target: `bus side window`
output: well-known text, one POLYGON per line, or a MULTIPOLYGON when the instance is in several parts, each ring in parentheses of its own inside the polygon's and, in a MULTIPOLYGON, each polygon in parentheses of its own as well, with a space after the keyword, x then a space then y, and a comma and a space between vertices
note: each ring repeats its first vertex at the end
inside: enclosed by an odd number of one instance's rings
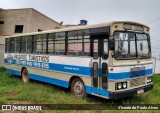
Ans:
POLYGON ((11 48, 10 47, 10 38, 6 38, 8 39, 5 39, 5 52, 8 53, 9 53, 11 48))
POLYGON ((26 36, 27 40, 26 45, 26 53, 32 53, 32 36, 26 36))
POLYGON ((37 42, 38 35, 34 35, 33 38, 33 53, 38 53, 37 42))
POLYGON ((59 32, 55 34, 56 38, 54 41, 55 53, 56 54, 60 55, 64 55, 65 53, 65 32, 59 32))
POLYGON ((20 49, 22 49, 20 47, 21 37, 16 37, 15 40, 16 44, 15 42, 15 53, 20 53, 20 49))
POLYGON ((103 89, 107 89, 108 87, 108 67, 107 63, 102 63, 102 87, 103 89))
POLYGON ((90 39, 89 30, 81 30, 77 31, 69 31, 68 34, 68 48, 67 55, 82 56, 89 56, 90 54, 90 39))
POLYGON ((23 36, 21 39, 21 53, 26 53, 26 36, 23 36))
POLYGON ((105 58, 105 61, 108 57, 108 39, 104 39, 103 42, 103 55, 102 56, 104 60, 105 58))
POLYGON ((98 87, 98 64, 99 63, 95 62, 93 64, 93 85, 94 87, 98 87))
POLYGON ((82 46, 83 56, 90 56, 90 34, 88 29, 84 30, 82 30, 82 46))
POLYGON ((48 54, 49 54, 64 55, 65 53, 65 32, 57 32, 59 33, 54 33, 48 34, 48 54))
POLYGON ((77 56, 79 54, 77 53, 81 51, 82 53, 82 37, 79 37, 78 35, 78 31, 71 31, 69 32, 68 33, 68 48, 67 55, 73 55, 77 56))
POLYGON ((14 37, 13 38, 12 37, 10 41, 11 43, 11 53, 15 53, 15 37, 14 37))
POLYGON ((98 39, 94 39, 93 48, 93 57, 94 59, 98 59, 98 39))
POLYGON ((34 44, 33 48, 33 52, 37 54, 45 54, 46 52, 46 44, 47 34, 43 34, 39 35, 35 35, 33 39, 34 39, 33 42, 33 46, 34 44))
POLYGON ((55 54, 55 40, 54 42, 56 35, 55 37, 55 33, 51 33, 49 34, 48 35, 48 54, 55 54))

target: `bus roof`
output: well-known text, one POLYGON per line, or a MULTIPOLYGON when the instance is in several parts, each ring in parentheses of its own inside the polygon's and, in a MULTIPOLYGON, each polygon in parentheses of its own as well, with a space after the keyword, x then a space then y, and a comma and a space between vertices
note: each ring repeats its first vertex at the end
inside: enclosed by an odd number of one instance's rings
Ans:
POLYGON ((86 29, 99 27, 112 26, 113 24, 124 23, 133 24, 137 25, 141 25, 145 27, 149 28, 149 27, 143 24, 137 22, 129 21, 111 21, 113 22, 108 22, 97 24, 89 25, 85 25, 77 26, 66 28, 57 29, 49 30, 38 32, 34 32, 28 33, 18 34, 9 36, 5 36, 5 38, 12 37, 24 36, 29 35, 37 35, 35 34, 39 35, 38 34, 50 33, 59 32, 68 31, 75 30, 86 29))

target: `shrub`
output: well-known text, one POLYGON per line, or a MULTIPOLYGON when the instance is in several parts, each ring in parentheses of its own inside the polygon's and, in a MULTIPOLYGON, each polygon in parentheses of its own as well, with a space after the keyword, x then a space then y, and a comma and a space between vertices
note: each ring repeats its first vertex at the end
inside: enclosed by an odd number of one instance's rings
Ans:
POLYGON ((0 72, 4 72, 5 71, 5 67, 1 66, 0 68, 0 72))

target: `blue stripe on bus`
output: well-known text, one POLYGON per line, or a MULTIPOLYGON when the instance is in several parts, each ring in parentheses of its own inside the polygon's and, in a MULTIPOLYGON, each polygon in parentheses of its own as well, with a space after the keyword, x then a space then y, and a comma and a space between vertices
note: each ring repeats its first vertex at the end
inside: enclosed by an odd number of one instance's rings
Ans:
MULTIPOLYGON (((60 64, 50 63, 44 63, 44 64, 48 64, 49 66, 49 68, 48 69, 46 68, 42 68, 42 64, 43 64, 42 62, 38 62, 28 61, 29 62, 33 63, 32 64, 36 63, 40 63, 41 66, 37 66, 37 67, 34 65, 28 67, 32 67, 44 69, 51 70, 57 71, 70 73, 74 74, 78 74, 87 76, 91 76, 92 74, 92 68, 88 67, 77 66, 69 65, 60 64)), ((13 64, 17 65, 19 64, 16 64, 16 60, 12 60, 14 61, 10 64, 13 64)), ((4 59, 4 62, 7 64, 9 64, 7 59, 4 59)), ((21 66, 28 66, 26 62, 25 64, 27 65, 19 65, 21 66)))
POLYGON ((90 86, 85 86, 86 90, 87 95, 88 94, 91 94, 92 91, 90 86))
MULTIPOLYGON (((49 65, 49 69, 46 70, 51 70, 63 72, 74 74, 82 75, 91 77, 93 75, 92 71, 93 69, 89 67, 75 66, 70 65, 58 64, 48 63, 49 65)), ((109 71, 108 75, 108 79, 111 80, 125 79, 133 77, 143 76, 147 75, 152 74, 152 69, 145 69, 147 70, 142 70, 134 72, 130 72, 114 73, 110 73, 109 71)), ((102 69, 99 69, 99 77, 102 77, 102 69)), ((6 62, 4 63, 8 63, 7 59, 3 60, 6 62)), ((21 74, 17 72, 14 72, 15 75, 17 73, 19 75, 21 74)), ((16 65, 18 64, 15 64, 15 61, 12 62, 14 63, 11 63, 16 65)), ((27 66, 25 65, 20 65, 23 66, 27 66)), ((39 67, 34 67, 37 68, 39 67)), ((40 68, 43 69, 45 68, 40 68)), ((29 67, 31 67, 30 65, 29 67)))
POLYGON ((29 78, 34 80, 41 81, 47 83, 56 85, 67 88, 69 87, 69 82, 57 79, 53 78, 45 77, 47 76, 42 76, 34 74, 29 74, 29 78))
POLYGON ((92 72, 90 67, 75 66, 70 65, 58 64, 50 64, 50 69, 53 70, 64 72, 72 73, 75 74, 79 74, 89 76, 91 76, 91 72, 92 72))
POLYGON ((134 72, 130 72, 116 73, 109 73, 108 75, 108 79, 116 80, 121 79, 123 79, 130 78, 134 75, 132 74, 137 74, 133 76, 136 77, 148 75, 152 74, 152 69, 147 69, 145 70, 136 71, 135 73, 134 72))
POLYGON ((101 89, 95 88, 97 87, 92 87, 91 89, 91 93, 94 94, 105 96, 107 96, 105 97, 109 96, 109 94, 108 90, 101 89))
MULTIPOLYGON (((68 81, 60 80, 54 78, 50 78, 45 76, 41 76, 36 74, 29 74, 29 78, 32 79, 39 81, 40 81, 51 84, 67 88, 69 87, 69 82, 68 81)), ((87 95, 88 94, 93 94, 91 93, 98 94, 99 94, 103 96, 108 96, 108 91, 106 90, 95 88, 90 87, 92 86, 85 86, 86 90, 87 95)), ((14 70, 6 68, 6 71, 10 73, 15 74, 15 75, 18 74, 18 76, 19 76, 21 72, 19 71, 14 70)))
MULTIPOLYGON (((29 78, 35 80, 44 82, 56 85, 61 86, 67 88, 69 87, 69 83, 67 81, 59 80, 54 78, 50 78, 45 76, 41 76, 36 74, 33 74, 29 73, 29 78)), ((16 75, 21 76, 21 72, 19 71, 14 70, 6 68, 6 72, 16 75)))
POLYGON ((108 97, 109 95, 109 91, 108 90, 100 89, 100 95, 108 97))
POLYGON ((21 72, 19 71, 14 70, 6 68, 6 72, 16 75, 21 76, 21 72))

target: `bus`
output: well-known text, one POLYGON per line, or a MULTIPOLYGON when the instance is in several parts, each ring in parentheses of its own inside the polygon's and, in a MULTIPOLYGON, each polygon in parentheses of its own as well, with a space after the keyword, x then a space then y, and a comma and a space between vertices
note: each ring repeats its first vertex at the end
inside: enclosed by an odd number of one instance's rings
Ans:
POLYGON ((24 83, 28 83, 31 79, 51 84, 62 87, 71 89, 71 93, 78 97, 82 98, 89 94, 108 99, 118 99, 133 96, 147 92, 153 88, 152 75, 151 45, 149 32, 150 28, 140 23, 128 21, 113 21, 113 22, 91 25, 84 25, 73 27, 52 30, 39 32, 19 34, 20 35, 9 36, 5 37, 4 67, 5 67, 7 72, 16 75, 21 76, 24 83))

